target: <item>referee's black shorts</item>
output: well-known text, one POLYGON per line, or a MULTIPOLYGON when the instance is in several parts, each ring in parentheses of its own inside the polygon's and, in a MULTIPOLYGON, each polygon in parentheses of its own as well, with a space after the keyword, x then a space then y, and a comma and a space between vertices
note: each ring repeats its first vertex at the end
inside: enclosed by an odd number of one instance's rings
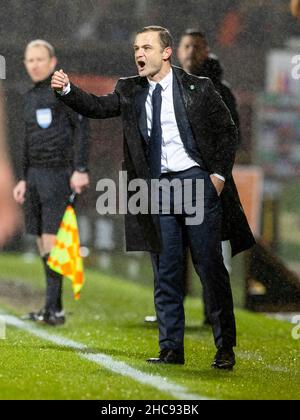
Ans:
POLYGON ((72 193, 70 186, 70 179, 72 172, 70 168, 30 168, 27 177, 27 188, 25 204, 25 218, 26 232, 31 235, 38 236, 45 234, 51 234, 56 235, 60 225, 67 206, 69 197, 72 193))

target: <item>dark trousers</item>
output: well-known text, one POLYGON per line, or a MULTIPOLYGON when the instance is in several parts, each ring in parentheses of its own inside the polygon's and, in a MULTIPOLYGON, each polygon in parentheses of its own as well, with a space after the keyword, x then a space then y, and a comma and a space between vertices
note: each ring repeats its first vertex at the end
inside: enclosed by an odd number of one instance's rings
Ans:
POLYGON ((49 257, 48 253, 43 259, 45 275, 46 279, 46 299, 45 308, 46 312, 61 312, 63 309, 63 302, 62 304, 63 296, 63 276, 55 272, 49 267, 47 263, 49 257))
MULTIPOLYGON (((184 271, 183 275, 184 289, 184 299, 187 298, 191 288, 191 274, 189 268, 189 263, 190 257, 189 253, 189 249, 188 246, 185 250, 184 261, 184 271)), ((203 310, 204 316, 204 322, 210 324, 209 314, 206 302, 206 298, 203 292, 203 304, 204 312, 203 310)))
MULTIPOLYGON (((183 207, 182 214, 160 214, 160 221, 163 244, 163 250, 161 254, 153 254, 152 259, 155 281, 155 303, 159 329, 159 340, 161 349, 174 349, 182 351, 184 347, 185 314, 184 309, 184 275, 186 244, 190 247, 194 267, 202 282, 208 311, 213 330, 216 347, 233 348, 236 344, 236 328, 231 288, 229 275, 224 264, 221 242, 222 212, 221 201, 212 182, 208 173, 199 168, 193 168, 185 172, 168 174, 162 176, 169 180, 178 179, 182 180, 191 179, 195 183, 198 178, 204 181, 204 220, 202 224, 189 226, 184 222, 187 216, 183 207)), ((192 199, 195 205, 196 195, 194 190, 192 199)), ((171 190, 171 204, 174 199, 174 194, 171 190)))

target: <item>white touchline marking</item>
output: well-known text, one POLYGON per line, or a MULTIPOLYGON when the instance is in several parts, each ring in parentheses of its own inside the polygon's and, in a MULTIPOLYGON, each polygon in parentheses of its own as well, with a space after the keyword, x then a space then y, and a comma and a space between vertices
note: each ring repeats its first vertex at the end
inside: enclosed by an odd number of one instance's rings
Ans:
POLYGON ((267 318, 273 319, 284 322, 288 322, 292 324, 293 324, 293 318, 300 315, 299 311, 298 313, 275 313, 277 314, 267 313, 265 314, 267 318))
POLYGON ((158 375, 147 374, 134 368, 123 362, 116 360, 105 354, 97 353, 99 354, 88 353, 88 346, 74 341, 42 330, 13 316, 1 313, 7 324, 16 328, 20 329, 46 341, 53 343, 61 347, 67 347, 76 350, 76 354, 84 359, 102 366, 108 370, 120 375, 128 377, 136 381, 146 385, 151 386, 162 392, 169 394, 178 399, 183 400, 211 400, 208 398, 190 393, 188 389, 175 383, 169 381, 165 378, 158 375))

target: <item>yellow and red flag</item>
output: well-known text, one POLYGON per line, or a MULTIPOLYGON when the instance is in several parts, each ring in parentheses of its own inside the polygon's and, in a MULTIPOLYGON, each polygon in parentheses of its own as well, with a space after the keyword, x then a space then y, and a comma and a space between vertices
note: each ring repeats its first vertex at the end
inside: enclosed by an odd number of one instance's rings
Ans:
POLYGON ((71 280, 75 300, 79 300, 80 296, 80 293, 84 283, 84 279, 83 260, 80 254, 80 240, 77 219, 75 211, 71 204, 67 208, 56 238, 56 243, 51 252, 48 261, 48 266, 54 271, 71 280))

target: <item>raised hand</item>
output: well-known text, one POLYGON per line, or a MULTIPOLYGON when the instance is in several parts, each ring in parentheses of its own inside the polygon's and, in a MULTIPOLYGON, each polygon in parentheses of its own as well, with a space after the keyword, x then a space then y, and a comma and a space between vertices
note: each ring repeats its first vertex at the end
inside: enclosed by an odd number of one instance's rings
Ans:
POLYGON ((53 90, 59 91, 63 91, 65 87, 67 87, 70 82, 68 75, 64 73, 65 72, 61 69, 60 71, 56 71, 52 77, 51 86, 53 90))

